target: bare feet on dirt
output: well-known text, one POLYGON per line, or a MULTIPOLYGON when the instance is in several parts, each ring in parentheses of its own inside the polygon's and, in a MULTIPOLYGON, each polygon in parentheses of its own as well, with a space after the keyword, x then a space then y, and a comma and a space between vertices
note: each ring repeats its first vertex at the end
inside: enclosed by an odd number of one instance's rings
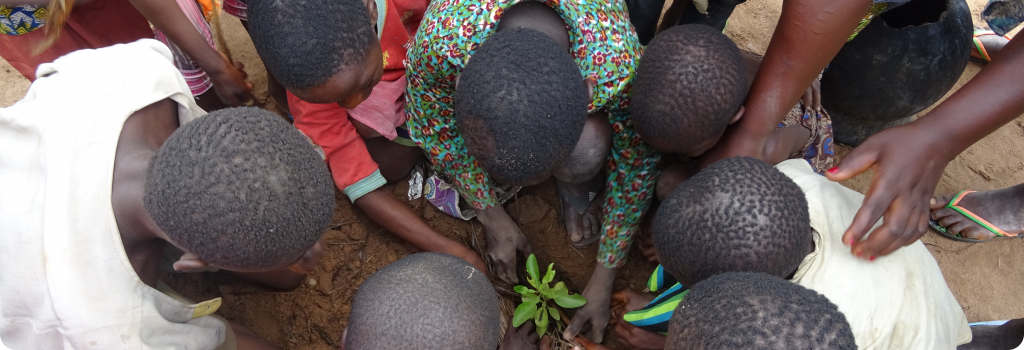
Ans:
MULTIPOLYGON (((1008 188, 992 191, 968 193, 961 199, 957 205, 971 212, 1010 234, 1018 234, 1024 232, 1024 185, 1019 185, 1008 188)), ((959 234, 961 238, 982 240, 994 238, 995 234, 953 209, 945 207, 957 194, 934 197, 931 204, 931 219, 936 221, 952 235, 959 234)))
POLYGON ((602 201, 595 197, 601 194, 591 192, 591 183, 576 184, 558 181, 561 209, 569 238, 571 243, 578 246, 588 245, 598 238, 601 227, 602 201), (582 214, 577 210, 585 205, 589 204, 582 214))
POLYGON ((517 251, 522 251, 525 256, 532 253, 532 249, 516 223, 509 216, 502 206, 497 205, 490 208, 477 211, 477 217, 485 228, 488 250, 488 256, 494 267, 492 273, 504 282, 513 284, 519 282, 516 272, 517 251))

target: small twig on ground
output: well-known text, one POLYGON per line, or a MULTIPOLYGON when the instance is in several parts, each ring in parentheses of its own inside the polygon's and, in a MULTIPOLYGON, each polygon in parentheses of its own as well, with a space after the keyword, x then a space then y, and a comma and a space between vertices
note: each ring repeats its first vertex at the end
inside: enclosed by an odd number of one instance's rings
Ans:
POLYGON ((344 245, 363 244, 367 242, 364 239, 363 241, 343 242, 328 242, 329 245, 344 245))
POLYGON ((298 292, 292 291, 288 292, 233 292, 232 294, 237 296, 240 295, 283 295, 294 294, 298 292))
POLYGON ((576 247, 570 244, 570 248, 582 257, 584 257, 584 255, 580 252, 578 251, 576 247))
POLYGON ((341 227, 352 223, 357 222, 357 220, 350 220, 348 221, 343 221, 336 224, 332 224, 327 228, 330 230, 336 229, 341 227))
POLYGON ((318 325, 315 325, 315 329, 321 338, 326 344, 332 348, 336 348, 340 345, 333 339, 328 332, 318 325))

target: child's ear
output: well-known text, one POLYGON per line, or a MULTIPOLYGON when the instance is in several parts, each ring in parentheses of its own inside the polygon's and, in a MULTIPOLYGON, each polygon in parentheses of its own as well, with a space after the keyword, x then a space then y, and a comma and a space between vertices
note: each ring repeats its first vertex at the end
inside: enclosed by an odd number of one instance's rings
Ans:
POLYGON ((588 100, 592 101, 597 83, 596 82, 593 77, 587 77, 585 80, 586 87, 588 94, 588 100))
POLYGON ((734 116, 729 123, 729 124, 733 124, 741 119, 745 111, 745 107, 741 106, 737 113, 734 116))
POLYGON ((173 268, 177 271, 187 272, 193 269, 203 268, 209 266, 206 262, 193 253, 185 252, 179 259, 179 260, 173 263, 173 268))

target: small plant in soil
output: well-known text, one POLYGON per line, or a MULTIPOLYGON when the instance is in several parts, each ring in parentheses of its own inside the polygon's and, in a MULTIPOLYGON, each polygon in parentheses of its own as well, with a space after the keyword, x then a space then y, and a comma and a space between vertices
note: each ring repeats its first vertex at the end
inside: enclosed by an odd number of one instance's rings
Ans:
POLYGON ((547 332, 549 321, 549 316, 557 321, 560 315, 558 307, 567 308, 577 308, 586 304, 586 299, 578 294, 569 295, 569 291, 563 282, 558 282, 553 288, 548 285, 555 277, 554 263, 550 264, 542 279, 539 274, 539 269, 535 255, 531 254, 528 258, 526 264, 528 275, 527 279, 532 288, 521 285, 514 286, 514 290, 522 296, 522 303, 517 306, 513 319, 513 326, 518 327, 530 319, 534 320, 538 334, 542 336, 547 332), (552 305, 548 301, 553 301, 558 306, 552 305))

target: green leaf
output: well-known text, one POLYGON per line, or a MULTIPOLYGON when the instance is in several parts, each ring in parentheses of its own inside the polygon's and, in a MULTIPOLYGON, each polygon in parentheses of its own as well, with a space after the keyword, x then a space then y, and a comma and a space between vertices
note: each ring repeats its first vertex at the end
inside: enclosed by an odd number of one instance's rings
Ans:
POLYGON ((531 293, 530 294, 526 294, 522 296, 522 302, 525 303, 530 303, 535 304, 540 303, 541 300, 539 295, 531 293))
POLYGON ((519 285, 518 285, 514 287, 514 291, 520 294, 524 295, 531 292, 535 293, 536 291, 525 286, 519 285))
POLYGON ((531 284, 535 287, 538 287, 538 282, 540 282, 539 270, 536 257, 533 253, 528 257, 526 265, 527 271, 529 275, 531 284))
POLYGON ((549 306, 548 309, 549 310, 548 312, 551 317, 557 321, 560 317, 560 314, 557 308, 553 306, 549 306))
POLYGON ((548 317, 547 308, 540 308, 538 312, 537 318, 535 320, 536 330, 539 335, 543 336, 546 332, 548 324, 548 317))
POLYGON ((522 303, 516 308, 513 319, 513 327, 519 327, 526 321, 530 319, 537 311, 537 303, 522 303))
POLYGON ((550 263, 548 267, 547 271, 543 278, 542 283, 546 285, 552 281, 555 275, 555 271, 553 268, 554 263, 550 263))
POLYGON ((555 287, 551 289, 553 295, 566 295, 568 294, 568 290, 564 283, 562 282, 558 282, 555 286, 555 287))
POLYGON ((560 295, 555 297, 554 300, 558 305, 564 308, 576 308, 582 306, 587 302, 586 299, 579 294, 574 294, 572 295, 560 295))

